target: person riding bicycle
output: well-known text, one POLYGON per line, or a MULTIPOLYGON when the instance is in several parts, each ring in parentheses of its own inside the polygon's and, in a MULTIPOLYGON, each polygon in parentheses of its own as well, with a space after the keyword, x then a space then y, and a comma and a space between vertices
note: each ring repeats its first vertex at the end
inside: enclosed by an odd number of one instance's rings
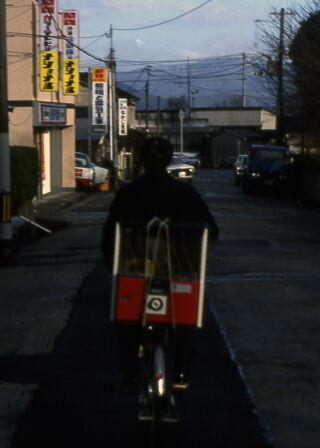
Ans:
MULTIPOLYGON (((148 222, 155 216, 162 220, 169 218, 171 223, 179 222, 188 223, 201 222, 207 225, 209 229, 209 237, 215 241, 219 235, 219 229, 215 220, 204 200, 192 185, 173 178, 166 171, 166 167, 170 164, 173 154, 173 149, 171 143, 163 137, 148 137, 140 149, 140 159, 144 172, 135 180, 121 187, 116 193, 110 207, 108 216, 103 227, 101 248, 107 270, 112 271, 115 230, 115 223, 130 220, 148 222)), ((121 368, 123 372, 123 387, 130 386, 129 382, 135 377, 137 357, 137 348, 139 344, 139 333, 137 326, 128 324, 119 324, 117 328, 118 332, 118 345, 121 368)), ((176 374, 180 380, 184 380, 187 359, 190 355, 188 348, 189 342, 185 340, 190 335, 185 331, 178 336, 180 350, 180 365, 176 366, 176 374)))

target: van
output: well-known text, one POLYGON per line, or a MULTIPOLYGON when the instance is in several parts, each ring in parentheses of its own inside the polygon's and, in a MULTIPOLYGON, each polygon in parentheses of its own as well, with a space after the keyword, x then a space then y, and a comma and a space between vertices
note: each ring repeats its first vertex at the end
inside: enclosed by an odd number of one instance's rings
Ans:
POLYGON ((242 189, 244 193, 248 194, 263 188, 281 190, 285 189, 290 185, 292 169, 291 158, 288 147, 268 145, 250 145, 248 152, 248 156, 243 175, 242 185, 242 189))

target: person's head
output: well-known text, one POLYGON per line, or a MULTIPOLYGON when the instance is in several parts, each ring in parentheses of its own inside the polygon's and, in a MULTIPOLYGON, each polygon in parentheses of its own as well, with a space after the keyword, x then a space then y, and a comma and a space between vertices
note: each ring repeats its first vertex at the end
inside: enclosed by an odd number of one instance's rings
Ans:
POLYGON ((145 171, 150 172, 148 171, 157 172, 164 171, 166 167, 170 164, 173 154, 173 149, 171 143, 163 137, 150 137, 146 139, 141 148, 140 155, 140 159, 145 171))

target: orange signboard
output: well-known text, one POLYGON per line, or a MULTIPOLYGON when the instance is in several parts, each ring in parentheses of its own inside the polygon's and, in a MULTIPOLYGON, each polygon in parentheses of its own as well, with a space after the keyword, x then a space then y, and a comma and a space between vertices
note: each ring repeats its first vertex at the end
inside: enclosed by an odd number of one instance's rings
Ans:
POLYGON ((99 67, 95 68, 92 68, 92 82, 107 82, 107 69, 103 67, 99 67))

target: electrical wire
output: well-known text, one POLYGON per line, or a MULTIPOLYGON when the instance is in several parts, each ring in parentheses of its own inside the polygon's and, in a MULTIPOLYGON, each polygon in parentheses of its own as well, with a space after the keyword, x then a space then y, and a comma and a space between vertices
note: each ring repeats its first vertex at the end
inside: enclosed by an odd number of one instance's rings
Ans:
POLYGON ((164 60, 139 60, 141 61, 135 60, 129 60, 118 58, 116 63, 123 62, 135 64, 144 65, 155 63, 162 63, 166 64, 171 63, 180 63, 193 62, 211 60, 217 60, 222 59, 239 57, 242 53, 241 54, 237 54, 225 55, 213 57, 208 57, 190 58, 186 59, 164 60))
MULTIPOLYGON (((151 65, 150 68, 153 82, 163 82, 168 81, 174 84, 186 84, 191 78, 191 84, 192 88, 209 91, 217 93, 232 94, 232 92, 222 92, 219 90, 194 84, 194 80, 227 78, 230 79, 235 76, 240 76, 239 65, 234 62, 241 57, 238 53, 233 55, 229 55, 214 57, 198 58, 191 60, 190 59, 165 61, 159 61, 160 66, 151 65), (181 74, 182 63, 183 64, 192 62, 202 62, 205 64, 201 67, 193 65, 189 66, 189 75, 181 74), (175 64, 171 69, 177 69, 180 74, 169 71, 160 67, 166 63, 175 64), (221 61, 227 62, 226 66, 221 68, 221 66, 215 69, 215 65, 221 61)), ((80 46, 70 42, 75 47, 80 51, 97 60, 105 64, 107 60, 97 57, 80 46)), ((55 21, 57 31, 62 35, 52 36, 52 38, 69 40, 64 34, 55 21)), ((144 70, 142 69, 135 80, 130 81, 131 83, 128 89, 131 90, 133 85, 138 82, 146 82, 139 79, 141 77, 144 70)), ((120 60, 121 63, 142 64, 149 62, 155 63, 157 61, 132 61, 120 60)), ((27 33, 14 33, 12 32, 8 35, 27 36, 31 35, 27 33)), ((106 36, 106 34, 98 35, 96 40, 106 36)), ((129 80, 124 80, 120 82, 124 84, 129 82, 129 80)), ((42 35, 31 34, 33 36, 42 37, 42 35)), ((240 81, 241 77, 233 80, 240 81)), ((95 42, 88 44, 92 46, 95 42)))
POLYGON ((102 36, 98 36, 94 41, 89 43, 89 44, 84 47, 83 48, 83 49, 87 49, 89 47, 93 45, 97 42, 103 37, 105 37, 105 35, 100 35, 102 36))
MULTIPOLYGON (((81 52, 92 58, 105 64, 107 62, 106 59, 101 58, 89 52, 83 48, 73 42, 71 42, 67 36, 62 33, 62 31, 61 30, 61 35, 51 36, 49 36, 53 39, 61 40, 62 39, 68 41, 72 46, 76 48, 81 52)), ((14 36, 21 37, 47 37, 47 36, 39 34, 32 33, 8 32, 7 35, 9 37, 16 37, 14 36)))
MULTIPOLYGON (((224 55, 212 57, 205 57, 201 58, 168 60, 140 60, 142 61, 133 60, 117 59, 117 64, 124 66, 127 64, 132 66, 137 65, 146 65, 155 63, 162 64, 182 64, 188 62, 210 62, 212 63, 217 62, 220 60, 230 60, 239 58, 242 54, 232 54, 230 55, 224 55)), ((96 36, 96 41, 89 44, 85 47, 82 47, 71 42, 70 43, 81 51, 86 54, 90 57, 105 63, 107 61, 104 59, 96 56, 84 50, 88 47, 92 45, 98 40, 103 37, 107 37, 107 33, 96 36)), ((45 35, 34 33, 27 33, 12 31, 7 33, 7 37, 40 37, 38 38, 46 37, 45 35)), ((53 39, 59 39, 68 40, 68 37, 62 33, 60 29, 61 35, 50 36, 53 39)), ((191 64, 190 67, 190 71, 195 70, 203 70, 203 68, 196 67, 191 64)), ((247 54, 247 57, 255 57, 255 54, 247 54)), ((82 66, 85 67, 88 62, 82 62, 82 66)), ((94 38, 94 36, 90 37, 83 37, 86 38, 94 38)))
POLYGON ((174 17, 152 25, 144 26, 133 28, 113 28, 113 30, 120 31, 134 31, 148 29, 160 26, 166 24, 183 17, 201 8, 207 4, 211 2, 211 0, 208 0, 203 3, 192 9, 186 12, 174 17))

